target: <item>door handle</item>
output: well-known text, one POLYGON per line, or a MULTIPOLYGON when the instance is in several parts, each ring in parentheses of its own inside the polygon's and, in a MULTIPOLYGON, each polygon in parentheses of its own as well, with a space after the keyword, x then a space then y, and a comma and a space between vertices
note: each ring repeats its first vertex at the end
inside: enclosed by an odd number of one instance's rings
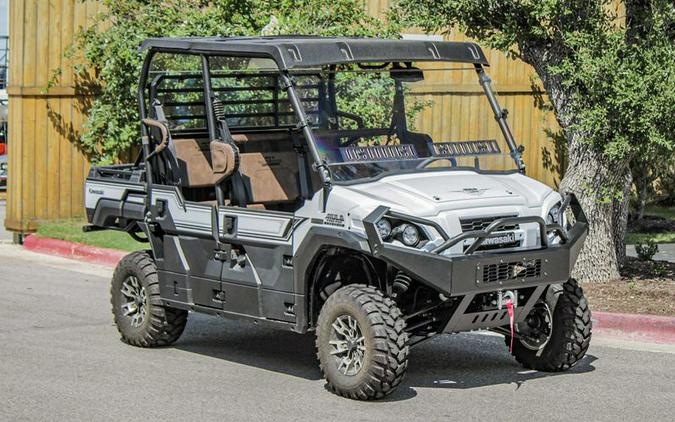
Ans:
POLYGON ((218 246, 223 242, 228 242, 237 236, 237 216, 225 215, 223 231, 221 235, 219 214, 217 204, 211 210, 212 235, 218 246))

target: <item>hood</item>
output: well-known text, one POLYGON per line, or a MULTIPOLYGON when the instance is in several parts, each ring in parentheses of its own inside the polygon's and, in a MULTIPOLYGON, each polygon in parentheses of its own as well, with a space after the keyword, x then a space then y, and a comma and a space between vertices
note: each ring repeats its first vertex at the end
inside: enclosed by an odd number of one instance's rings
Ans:
POLYGON ((340 187, 361 198, 354 200, 361 206, 368 204, 388 206, 395 210, 421 216, 437 215, 440 211, 501 205, 527 206, 540 206, 552 189, 542 183, 519 174, 483 174, 467 171, 446 171, 399 175, 386 177, 374 182, 340 187))

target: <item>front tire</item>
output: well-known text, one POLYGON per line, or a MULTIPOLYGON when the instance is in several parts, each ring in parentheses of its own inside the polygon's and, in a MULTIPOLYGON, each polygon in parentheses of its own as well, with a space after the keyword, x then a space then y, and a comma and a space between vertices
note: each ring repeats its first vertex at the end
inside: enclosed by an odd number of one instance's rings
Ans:
POLYGON ((113 274, 111 285, 111 304, 115 323, 123 341, 131 345, 142 347, 153 347, 169 345, 176 341, 184 330, 187 320, 187 311, 165 307, 161 305, 158 276, 154 261, 148 252, 140 251, 125 256, 118 264, 113 274))
POLYGON ((405 331, 405 322, 399 309, 391 299, 387 298, 377 289, 364 285, 349 285, 341 288, 328 297, 321 310, 317 324, 317 337, 316 342, 321 369, 330 391, 347 398, 365 400, 381 398, 393 392, 403 379, 408 364, 408 337, 405 331))
MULTIPOLYGON (((541 314, 540 321, 532 324, 538 327, 548 327, 548 335, 542 341, 535 335, 528 339, 514 339, 512 354, 525 368, 548 372, 559 372, 568 370, 584 357, 590 343, 592 326, 590 310, 583 291, 575 279, 569 279, 559 290, 547 295, 547 299, 534 307, 528 318, 537 312, 541 314)), ((509 345, 511 341, 510 337, 506 335, 506 344, 509 345)), ((527 321, 521 324, 529 324, 527 321)))

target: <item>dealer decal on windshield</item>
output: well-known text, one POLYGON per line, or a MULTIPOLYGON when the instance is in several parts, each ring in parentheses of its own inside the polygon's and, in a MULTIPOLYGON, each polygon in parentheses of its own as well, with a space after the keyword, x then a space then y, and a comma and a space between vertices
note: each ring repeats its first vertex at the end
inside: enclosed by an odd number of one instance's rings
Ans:
POLYGON ((344 162, 361 162, 384 161, 392 161, 418 158, 417 152, 414 146, 410 144, 404 144, 400 145, 382 145, 363 147, 343 147, 339 148, 340 154, 344 162))
POLYGON ((434 142, 429 144, 433 152, 434 156, 443 157, 472 156, 477 155, 500 154, 501 152, 500 148, 496 140, 477 140, 475 141, 451 142, 434 142))

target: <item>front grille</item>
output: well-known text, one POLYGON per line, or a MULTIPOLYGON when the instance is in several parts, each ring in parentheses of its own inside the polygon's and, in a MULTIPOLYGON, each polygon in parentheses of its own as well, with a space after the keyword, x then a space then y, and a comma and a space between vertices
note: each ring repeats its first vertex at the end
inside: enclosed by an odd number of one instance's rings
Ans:
MULTIPOLYGON (((494 244, 482 245, 477 248, 476 251, 483 251, 501 249, 521 247, 521 241, 517 240, 513 242, 494 244)), ((471 244, 465 244, 463 250, 465 251, 469 248, 471 244)))
MULTIPOLYGON (((460 220, 461 227, 463 232, 471 231, 476 230, 483 230, 489 226, 492 222, 498 219, 508 217, 516 217, 516 215, 508 215, 504 216, 498 216, 477 218, 461 219, 460 220)), ((496 231, 502 231, 519 230, 519 225, 517 224, 509 224, 498 227, 496 231)))
POLYGON ((517 261, 504 263, 490 264, 483 267, 483 283, 487 284, 491 283, 516 280, 521 279, 526 279, 539 278, 541 275, 541 260, 539 259, 528 261, 517 261))

